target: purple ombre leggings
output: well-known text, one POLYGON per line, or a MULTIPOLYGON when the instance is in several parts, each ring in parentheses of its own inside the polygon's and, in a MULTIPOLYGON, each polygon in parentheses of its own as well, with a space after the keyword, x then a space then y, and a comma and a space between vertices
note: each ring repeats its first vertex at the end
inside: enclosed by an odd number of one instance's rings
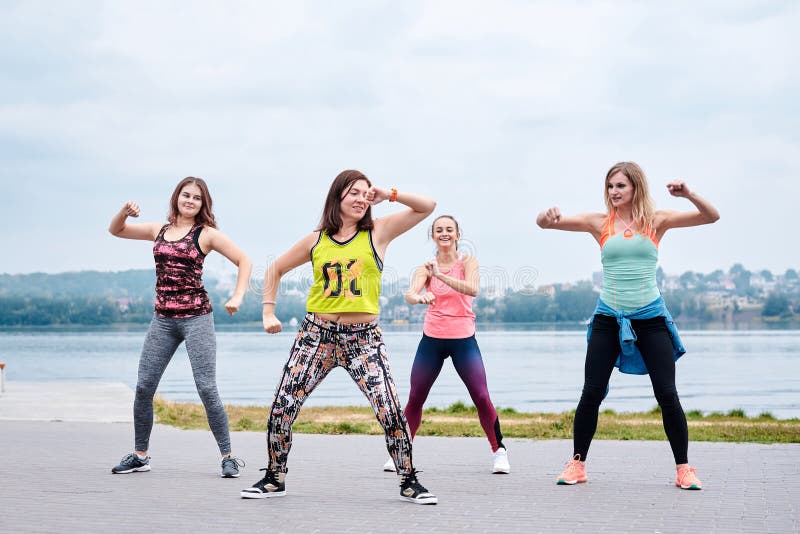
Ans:
POLYGON ((467 388, 473 402, 477 409, 481 425, 494 451, 503 446, 498 416, 488 393, 486 375, 480 350, 474 335, 468 338, 454 339, 433 338, 423 334, 413 363, 410 380, 411 386, 408 402, 404 411, 413 439, 421 423, 423 406, 432 386, 439 374, 447 357, 452 357, 455 369, 467 388))

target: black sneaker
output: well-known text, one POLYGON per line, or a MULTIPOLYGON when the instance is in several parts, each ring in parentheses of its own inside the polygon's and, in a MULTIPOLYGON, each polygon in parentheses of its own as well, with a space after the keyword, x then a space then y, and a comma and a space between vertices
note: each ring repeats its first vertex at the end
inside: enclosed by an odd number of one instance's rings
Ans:
POLYGON ((149 464, 151 458, 148 456, 142 461, 136 454, 130 453, 123 458, 118 465, 112 468, 112 473, 117 474, 125 474, 135 472, 144 472, 152 470, 149 464))
POLYGON ((226 478, 238 478, 240 475, 239 471, 239 467, 243 467, 246 465, 244 461, 238 458, 227 456, 222 459, 221 466, 221 477, 226 478))
POLYGON ((402 477, 400 487, 401 489, 400 494, 402 499, 418 504, 438 504, 437 497, 420 484, 417 478, 417 471, 412 469, 412 472, 402 477))
POLYGON ((240 494, 242 498, 259 499, 275 497, 282 497, 286 495, 285 486, 285 473, 274 473, 267 468, 259 469, 266 472, 264 478, 255 483, 252 487, 242 490, 240 494))

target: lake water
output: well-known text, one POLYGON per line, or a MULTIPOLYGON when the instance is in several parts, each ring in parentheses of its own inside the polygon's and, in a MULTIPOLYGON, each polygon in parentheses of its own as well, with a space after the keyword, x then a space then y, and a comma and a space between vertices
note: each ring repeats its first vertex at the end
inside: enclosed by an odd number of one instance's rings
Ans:
MULTIPOLYGON (((800 330, 746 331, 684 331, 680 333, 688 352, 677 364, 677 386, 685 410, 724 411, 740 408, 751 416, 767 411, 780 418, 800 418, 800 330)), ((488 376, 490 394, 495 405, 530 412, 557 412, 574 409, 581 392, 585 351, 585 331, 483 330, 477 334, 488 376)), ((6 381, 118 381, 135 387, 138 359, 144 337, 144 328, 130 331, 0 331, 0 360, 6 363, 6 381)), ((269 404, 296 332, 292 331, 270 336, 255 329, 251 331, 218 331, 218 383, 223 402, 240 405, 269 404)), ((647 376, 624 375, 615 371, 604 407, 620 411, 646 411, 657 405, 647 376)), ((408 396, 410 367, 421 334, 415 324, 412 332, 383 328, 393 373, 403 404, 408 396)), ((367 403, 343 369, 335 369, 306 402, 306 406, 345 405, 363 405, 367 403)), ((181 346, 164 375, 158 392, 165 397, 177 401, 199 402, 185 350, 181 346)), ((429 396, 427 406, 445 407, 459 400, 471 405, 468 393, 448 361, 429 396)))

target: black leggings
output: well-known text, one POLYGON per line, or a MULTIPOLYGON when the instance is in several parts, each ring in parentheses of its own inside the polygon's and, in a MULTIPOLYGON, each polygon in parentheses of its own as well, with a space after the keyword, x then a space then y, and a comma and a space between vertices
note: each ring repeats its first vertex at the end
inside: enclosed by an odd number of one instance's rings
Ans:
MULTIPOLYGON (((675 363, 671 339, 663 316, 656 318, 630 321, 637 336, 636 344, 640 350, 649 374, 657 402, 662 412, 663 425, 677 465, 688 463, 688 427, 675 385, 675 363)), ((599 407, 605 395, 612 370, 617 357, 620 352, 619 329, 616 318, 599 314, 594 316, 591 335, 588 344, 585 365, 585 380, 581 397, 576 411, 574 423, 574 454, 580 455, 580 460, 585 460, 597 426, 599 407)))

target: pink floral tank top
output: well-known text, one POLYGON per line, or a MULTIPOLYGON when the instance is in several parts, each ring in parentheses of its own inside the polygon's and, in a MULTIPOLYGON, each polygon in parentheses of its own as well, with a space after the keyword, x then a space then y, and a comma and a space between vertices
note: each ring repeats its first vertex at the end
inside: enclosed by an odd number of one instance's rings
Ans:
POLYGON ((156 290, 155 315, 172 318, 185 318, 207 314, 213 310, 202 280, 202 271, 205 255, 200 248, 198 240, 203 227, 199 225, 194 226, 184 237, 176 241, 169 241, 164 238, 164 234, 170 224, 162 227, 154 242, 153 251, 156 267, 156 290))

